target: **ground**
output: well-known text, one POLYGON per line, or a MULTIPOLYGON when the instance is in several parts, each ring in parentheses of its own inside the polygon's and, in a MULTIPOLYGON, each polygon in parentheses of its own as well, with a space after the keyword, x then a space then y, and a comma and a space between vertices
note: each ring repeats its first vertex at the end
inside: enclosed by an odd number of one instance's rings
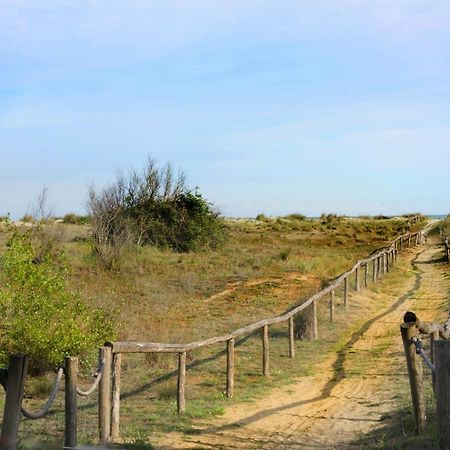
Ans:
MULTIPOLYGON (((235 404, 227 408, 223 417, 198 423, 195 432, 189 434, 171 433, 159 438, 156 447, 160 449, 183 448, 236 448, 275 449, 354 448, 386 446, 386 427, 391 425, 391 419, 408 399, 407 378, 399 327, 406 310, 413 310, 424 321, 437 320, 442 323, 447 317, 450 281, 446 264, 441 258, 442 249, 437 240, 430 239, 427 245, 408 250, 402 255, 398 265, 377 284, 352 295, 350 299, 349 322, 345 338, 314 367, 312 375, 301 377, 289 385, 277 388, 265 397, 253 403, 235 404)), ((302 364, 302 345, 298 342, 296 360, 302 364)), ((402 426, 400 422, 398 434, 401 439, 402 426)), ((390 436, 392 445, 397 441, 390 436)), ((428 367, 423 370, 428 375, 428 367)))

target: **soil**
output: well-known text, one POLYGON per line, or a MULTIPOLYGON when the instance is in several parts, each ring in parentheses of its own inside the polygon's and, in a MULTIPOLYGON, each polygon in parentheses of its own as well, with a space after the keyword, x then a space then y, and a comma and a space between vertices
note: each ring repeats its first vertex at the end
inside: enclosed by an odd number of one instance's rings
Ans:
POLYGON ((203 448, 246 449, 317 449, 362 448, 361 437, 379 431, 381 436, 384 423, 400 406, 395 383, 405 383, 405 363, 399 329, 404 313, 409 309, 415 311, 422 321, 438 320, 442 323, 447 317, 450 282, 448 275, 448 265, 440 259, 442 255, 442 247, 435 241, 430 240, 428 244, 411 249, 402 254, 401 261, 391 274, 386 275, 376 286, 351 295, 351 304, 371 304, 376 306, 369 309, 367 315, 355 330, 350 326, 345 341, 338 346, 337 352, 326 355, 314 371, 314 375, 300 378, 291 384, 274 390, 265 398, 254 403, 236 404, 228 408, 223 416, 199 425, 197 433, 188 435, 170 433, 154 448, 163 449, 203 448), (391 281, 397 272, 396 282, 391 281))

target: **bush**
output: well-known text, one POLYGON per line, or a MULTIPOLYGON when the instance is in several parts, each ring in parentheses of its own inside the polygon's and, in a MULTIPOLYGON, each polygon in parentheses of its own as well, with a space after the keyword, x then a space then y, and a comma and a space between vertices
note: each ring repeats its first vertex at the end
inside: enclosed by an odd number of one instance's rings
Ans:
POLYGON ((286 219, 299 221, 303 221, 306 220, 306 216, 302 214, 297 213, 293 213, 283 217, 286 219))
POLYGON ((68 271, 63 254, 44 252, 34 246, 30 232, 21 235, 15 230, 11 230, 11 235, 7 243, 7 249, 1 259, 2 269, 0 274, 3 287, 0 291, 0 306, 2 310, 2 320, 0 324, 0 362, 5 363, 9 353, 24 353, 30 356, 30 369, 35 375, 61 366, 65 355, 79 356, 82 363, 86 363, 97 347, 113 337, 113 324, 102 310, 91 310, 82 300, 78 294, 68 289, 63 280, 68 271), (41 255, 38 260, 35 255, 41 255))
POLYGON ((63 223, 69 224, 80 225, 85 225, 90 223, 90 217, 88 216, 81 216, 74 213, 69 213, 63 216, 63 223))
POLYGON ((90 188, 88 206, 93 228, 94 250, 110 268, 116 265, 126 248, 131 244, 144 245, 148 244, 183 252, 205 248, 215 248, 220 245, 226 236, 224 224, 219 215, 197 190, 186 189, 183 173, 175 179, 170 165, 158 169, 151 159, 142 174, 132 170, 127 178, 120 174, 115 182, 98 193, 93 187, 90 188))

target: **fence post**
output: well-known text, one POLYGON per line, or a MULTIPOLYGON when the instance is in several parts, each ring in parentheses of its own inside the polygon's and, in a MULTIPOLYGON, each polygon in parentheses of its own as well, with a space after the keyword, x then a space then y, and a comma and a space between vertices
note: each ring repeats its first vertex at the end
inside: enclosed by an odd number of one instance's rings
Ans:
POLYGON ((9 360, 4 409, 3 421, 0 440, 0 450, 15 450, 17 446, 17 436, 18 430, 24 391, 25 381, 28 365, 28 357, 25 355, 10 355, 9 360))
POLYGON ((368 282, 369 270, 369 266, 367 262, 364 266, 364 282, 366 289, 368 286, 368 282))
POLYGON ((330 293, 329 303, 330 311, 330 322, 332 323, 334 320, 334 311, 335 307, 334 302, 334 298, 335 294, 333 289, 330 293))
POLYGON ((438 439, 439 449, 444 450, 450 449, 450 341, 446 340, 434 341, 434 356, 436 380, 436 411, 438 439))
POLYGON ((268 325, 264 325, 262 331, 262 335, 263 357, 263 375, 267 377, 269 376, 269 329, 268 325))
POLYGON ((371 261, 373 262, 372 273, 372 279, 373 283, 375 283, 377 278, 377 273, 376 269, 377 259, 375 258, 371 261))
POLYGON ((109 443, 111 436, 111 347, 103 346, 105 347, 100 348, 99 355, 100 360, 104 362, 102 375, 99 388, 98 395, 99 423, 99 436, 101 444, 105 444, 109 443))
POLYGON ((186 367, 186 352, 180 352, 179 355, 178 376, 177 391, 177 410, 179 414, 185 412, 185 389, 186 367))
POLYGON ((234 360, 235 356, 234 347, 235 341, 233 337, 227 341, 227 378, 226 393, 229 398, 233 397, 234 389, 234 365, 235 367, 234 360))
POLYGON ((318 327, 317 308, 317 302, 315 301, 312 302, 313 320, 313 340, 317 340, 318 338, 318 327))
POLYGON ((422 372, 422 366, 420 358, 415 354, 415 346, 411 339, 416 336, 417 336, 419 332, 418 329, 414 323, 401 324, 401 332, 404 348, 408 371, 412 401, 415 417, 415 426, 416 434, 421 434, 424 429, 426 421, 422 372))
POLYGON ((65 357, 64 361, 65 365, 65 420, 64 443, 64 448, 75 448, 77 445, 77 397, 78 359, 77 357, 65 357))
POLYGON ((289 319, 288 323, 289 331, 289 357, 294 359, 295 355, 295 349, 294 330, 294 318, 292 315, 289 319))
POLYGON ((348 304, 349 288, 348 276, 347 275, 344 279, 344 305, 346 309, 348 308, 348 304))
POLYGON ((355 288, 358 293, 360 290, 360 283, 359 268, 356 268, 355 273, 355 288))
POLYGON ((111 426, 111 440, 112 442, 119 437, 120 415, 120 402, 121 380, 121 367, 122 353, 114 353, 112 357, 112 403, 111 426))

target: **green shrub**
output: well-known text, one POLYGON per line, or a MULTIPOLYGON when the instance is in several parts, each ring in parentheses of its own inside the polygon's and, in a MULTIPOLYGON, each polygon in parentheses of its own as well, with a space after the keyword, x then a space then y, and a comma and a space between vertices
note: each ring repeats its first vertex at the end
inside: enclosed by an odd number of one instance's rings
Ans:
POLYGON ((150 160, 142 173, 133 171, 126 177, 120 174, 114 183, 97 193, 93 187, 90 188, 88 206, 92 221, 94 250, 108 267, 112 268, 116 267, 126 248, 133 244, 166 247, 182 252, 207 248, 217 248, 227 236, 225 225, 219 215, 198 191, 186 188, 183 173, 175 178, 170 165, 160 168, 156 167, 154 161, 150 160))
POLYGON ((302 214, 297 213, 293 213, 283 217, 286 219, 300 221, 304 221, 306 218, 306 216, 302 214))
POLYGON ((21 234, 13 230, 7 244, 7 249, 1 259, 1 274, 0 305, 2 312, 2 320, 0 324, 0 363, 5 363, 9 353, 24 353, 30 356, 30 369, 35 375, 61 366, 65 355, 80 356, 82 364, 89 362, 89 358, 104 341, 113 338, 113 324, 104 311, 90 309, 82 300, 79 295, 66 287, 64 279, 68 271, 64 256, 61 252, 56 256, 47 252, 43 253, 33 245, 30 233, 21 234), (40 260, 36 259, 37 254, 41 255, 40 260))
POLYGON ((74 213, 67 213, 63 218, 63 223, 78 225, 82 225, 89 224, 90 222, 90 217, 88 216, 81 216, 74 213))

